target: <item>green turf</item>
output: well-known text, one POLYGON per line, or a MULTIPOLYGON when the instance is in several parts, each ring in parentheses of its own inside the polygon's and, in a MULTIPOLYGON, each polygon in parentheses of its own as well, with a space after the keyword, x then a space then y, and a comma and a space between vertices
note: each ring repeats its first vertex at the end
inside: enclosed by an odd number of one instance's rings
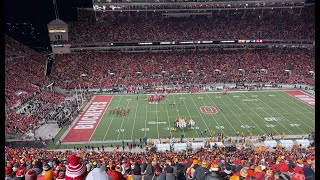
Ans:
POLYGON ((284 133, 288 135, 293 134, 307 134, 315 130, 315 109, 301 102, 281 91, 267 91, 263 92, 247 92, 229 93, 225 96, 220 93, 190 94, 169 94, 164 102, 157 104, 150 104, 146 101, 147 95, 139 95, 139 100, 137 100, 137 95, 118 95, 114 96, 109 106, 90 141, 122 140, 125 139, 137 139, 145 137, 152 138, 173 137, 180 138, 182 134, 186 137, 200 137, 201 131, 208 131, 204 136, 209 136, 209 131, 222 132, 228 136, 235 136, 237 131, 243 132, 247 134, 259 135, 272 133, 279 134, 284 133), (197 128, 172 131, 174 120, 179 117, 188 119, 193 119, 196 123, 197 128), (129 107, 131 111, 126 117, 122 117, 109 114, 109 109, 114 109, 117 107, 129 107), (212 115, 206 115, 200 112, 200 106, 215 106, 219 113, 212 115), (167 104, 176 102, 176 107, 171 107, 167 104), (149 129, 149 131, 144 130, 149 129))

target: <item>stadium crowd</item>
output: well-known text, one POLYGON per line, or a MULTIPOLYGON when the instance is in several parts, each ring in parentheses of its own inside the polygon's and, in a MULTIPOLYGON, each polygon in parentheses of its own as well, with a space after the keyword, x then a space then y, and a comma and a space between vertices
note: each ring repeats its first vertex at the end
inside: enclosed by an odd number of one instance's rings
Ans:
POLYGON ((113 53, 91 52, 56 55, 56 63, 53 64, 52 79, 56 81, 57 86, 68 89, 79 88, 79 84, 82 88, 105 88, 121 86, 126 87, 130 85, 153 86, 185 84, 183 85, 238 82, 285 83, 289 84, 300 83, 314 84, 314 76, 309 75, 309 71, 314 71, 314 49, 271 49, 267 50, 225 51, 189 52, 149 53, 113 53), (92 61, 96 63, 87 63, 92 61))
POLYGON ((35 133, 34 130, 44 123, 48 122, 48 120, 54 120, 62 126, 70 118, 72 113, 76 110, 77 106, 76 100, 70 101, 63 101, 67 96, 51 91, 45 91, 36 95, 26 103, 25 103, 18 113, 14 111, 11 113, 6 114, 5 127, 5 131, 8 133, 14 133, 20 135, 27 133, 35 133))
MULTIPOLYGON (((71 115, 77 108, 76 100, 65 101, 67 96, 51 91, 41 89, 53 79, 57 86, 66 89, 114 87, 136 85, 154 86, 183 84, 188 85, 227 82, 252 82, 275 83, 306 83, 314 86, 315 78, 308 73, 315 70, 314 49, 281 49, 232 51, 182 52, 156 53, 113 53, 91 52, 56 55, 50 78, 44 75, 46 62, 44 57, 7 36, 6 35, 5 56, 5 92, 6 110, 16 104, 24 104, 20 112, 6 111, 5 132, 20 135, 32 131, 42 123, 52 119, 60 125, 72 120, 71 115)), ((87 149, 68 151, 53 151, 29 148, 13 148, 5 147, 5 179, 40 180, 70 180, 95 179, 118 180, 192 180, 197 179, 212 180, 315 180, 315 148, 295 148, 291 150, 257 151, 250 149, 238 149, 232 153, 225 148, 205 149, 195 152, 142 152, 138 153, 124 152, 91 151, 87 149)), ((236 39, 314 39, 314 8, 304 8, 300 17, 298 9, 278 10, 266 10, 262 16, 261 11, 250 10, 245 11, 216 12, 211 19, 207 17, 166 18, 158 13, 130 13, 130 19, 126 13, 103 14, 104 23, 98 25, 92 11, 78 11, 78 21, 71 24, 70 40, 74 43, 149 41, 236 39)))
POLYGON ((238 10, 234 10, 229 12, 225 11, 219 11, 215 12, 212 18, 202 16, 163 18, 160 12, 150 12, 146 13, 138 12, 130 12, 130 14, 112 12, 112 15, 107 13, 100 15, 104 21, 103 23, 96 22, 94 11, 78 10, 78 21, 70 23, 70 41, 76 44, 80 44, 104 42, 163 41, 196 40, 231 39, 305 39, 311 40, 315 38, 314 7, 304 7, 299 17, 300 9, 282 9, 264 10, 263 16, 261 10, 238 10))
POLYGON ((5 35, 5 55, 6 59, 8 58, 12 58, 22 56, 28 56, 33 55, 37 52, 35 52, 26 46, 13 39, 7 35, 5 35))
POLYGON ((143 179, 148 180, 189 180, 193 179, 216 180, 315 180, 315 148, 298 148, 290 150, 256 151, 249 149, 238 149, 235 151, 229 151, 228 148, 201 149, 196 152, 142 152, 138 153, 124 152, 108 152, 103 150, 99 151, 84 149, 76 151, 50 151, 38 149, 17 148, 13 149, 5 147, 5 172, 6 180, 14 179, 37 180, 43 179, 48 180, 59 180, 63 179, 68 180, 101 180, 139 180, 143 179))
POLYGON ((49 78, 45 76, 46 59, 40 54, 25 46, 6 35, 5 37, 6 41, 5 56, 6 54, 5 67, 5 105, 6 109, 5 130, 6 133, 13 134, 21 136, 26 133, 34 133, 34 130, 41 124, 49 120, 55 120, 61 125, 67 122, 68 118, 75 109, 76 106, 74 101, 63 101, 66 97, 65 95, 43 89, 43 87, 49 83, 49 78), (16 112, 19 108, 20 112, 16 112))
POLYGON ((44 75, 45 73, 46 59, 40 54, 36 52, 16 41, 6 36, 6 46, 5 51, 6 55, 5 66, 5 92, 6 108, 15 104, 19 101, 27 100, 32 96, 40 91, 40 87, 48 84, 49 78, 44 75), (20 58, 10 59, 15 52, 16 56, 20 56, 20 58), (20 93, 17 92, 20 91, 20 93))

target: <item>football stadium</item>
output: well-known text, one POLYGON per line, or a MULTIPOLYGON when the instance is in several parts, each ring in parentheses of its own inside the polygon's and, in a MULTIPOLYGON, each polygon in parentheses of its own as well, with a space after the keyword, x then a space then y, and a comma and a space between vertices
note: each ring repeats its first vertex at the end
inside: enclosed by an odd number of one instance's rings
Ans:
POLYGON ((9 12, 6 19, 5 55, 5 180, 46 180, 205 180, 316 180, 315 164, 315 1, 293 0, 183 0, 89 0, 66 2, 54 0, 30 6, 29 15, 26 11, 9 12), (41 6, 45 12, 32 11, 41 6), (42 21, 32 16, 42 16, 42 21))

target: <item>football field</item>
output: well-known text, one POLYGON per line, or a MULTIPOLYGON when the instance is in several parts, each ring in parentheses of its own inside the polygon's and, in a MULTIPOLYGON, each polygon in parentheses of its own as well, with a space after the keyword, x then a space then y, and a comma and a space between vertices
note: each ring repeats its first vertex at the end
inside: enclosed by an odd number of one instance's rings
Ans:
MULTIPOLYGON (((182 134, 185 137, 193 137, 210 136, 210 132, 215 131, 215 133, 221 132, 228 136, 236 136, 237 131, 250 135, 260 135, 273 133, 278 135, 284 133, 288 135, 299 134, 307 134, 315 131, 315 118, 314 97, 305 94, 301 91, 294 90, 292 91, 270 91, 228 92, 226 96, 221 93, 177 94, 167 94, 165 100, 159 103, 151 103, 147 101, 148 95, 115 95, 97 96, 94 98, 106 98, 100 101, 109 101, 101 109, 101 114, 97 114, 94 126, 79 125, 81 120, 74 125, 69 132, 78 129, 85 130, 86 127, 90 127, 91 131, 86 136, 87 139, 82 139, 80 134, 86 134, 86 132, 80 133, 77 140, 65 138, 64 142, 95 141, 124 140, 146 138, 156 138, 171 137, 180 138, 182 134), (195 127, 182 129, 176 128, 174 123, 177 118, 181 118, 195 121, 195 127), (127 116, 122 116, 110 113, 110 110, 117 109, 131 109, 127 116)), ((83 116, 86 116, 86 110, 91 107, 86 108, 83 116)), ((94 100, 89 103, 94 105, 94 100)), ((81 123, 86 125, 86 120, 81 123)))

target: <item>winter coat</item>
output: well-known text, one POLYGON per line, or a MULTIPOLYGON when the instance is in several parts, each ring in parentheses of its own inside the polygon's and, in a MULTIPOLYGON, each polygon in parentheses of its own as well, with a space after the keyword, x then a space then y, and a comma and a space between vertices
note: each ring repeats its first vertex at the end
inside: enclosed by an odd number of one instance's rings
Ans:
POLYGON ((43 171, 43 169, 41 168, 36 168, 32 169, 34 170, 37 176, 41 175, 41 174, 43 171))
POLYGON ((87 175, 86 180, 112 180, 112 179, 106 172, 101 170, 101 168, 95 168, 87 175))
POLYGON ((146 173, 144 177, 144 180, 152 180, 155 170, 154 167, 153 168, 151 164, 148 164, 147 168, 146 169, 146 173))
POLYGON ((160 174, 157 178, 156 180, 166 180, 166 175, 164 173, 160 173, 160 174))
POLYGON ((115 170, 110 170, 109 172, 108 170, 108 174, 112 177, 113 180, 122 180, 123 179, 123 175, 121 174, 122 173, 115 170))
POLYGON ((192 164, 192 162, 188 162, 184 168, 183 170, 185 174, 187 170, 192 164))
MULTIPOLYGON (((140 175, 132 175, 132 180, 142 180, 142 176, 140 175)), ((115 180, 114 178, 113 180, 115 180)))
POLYGON ((177 180, 186 180, 186 177, 182 169, 177 169, 176 176, 177 180))
POLYGON ((176 177, 171 173, 166 173, 166 180, 176 180, 176 177))
POLYGON ((303 168, 304 173, 305 177, 305 180, 311 180, 315 178, 315 174, 313 170, 309 167, 305 168, 303 168))
POLYGON ((223 179, 220 175, 215 172, 210 172, 209 175, 208 173, 204 179, 205 180, 223 180, 223 179))
POLYGON ((194 174, 193 173, 193 178, 191 179, 196 180, 203 180, 206 175, 210 173, 210 172, 207 168, 199 167, 197 169, 196 167, 194 174))

